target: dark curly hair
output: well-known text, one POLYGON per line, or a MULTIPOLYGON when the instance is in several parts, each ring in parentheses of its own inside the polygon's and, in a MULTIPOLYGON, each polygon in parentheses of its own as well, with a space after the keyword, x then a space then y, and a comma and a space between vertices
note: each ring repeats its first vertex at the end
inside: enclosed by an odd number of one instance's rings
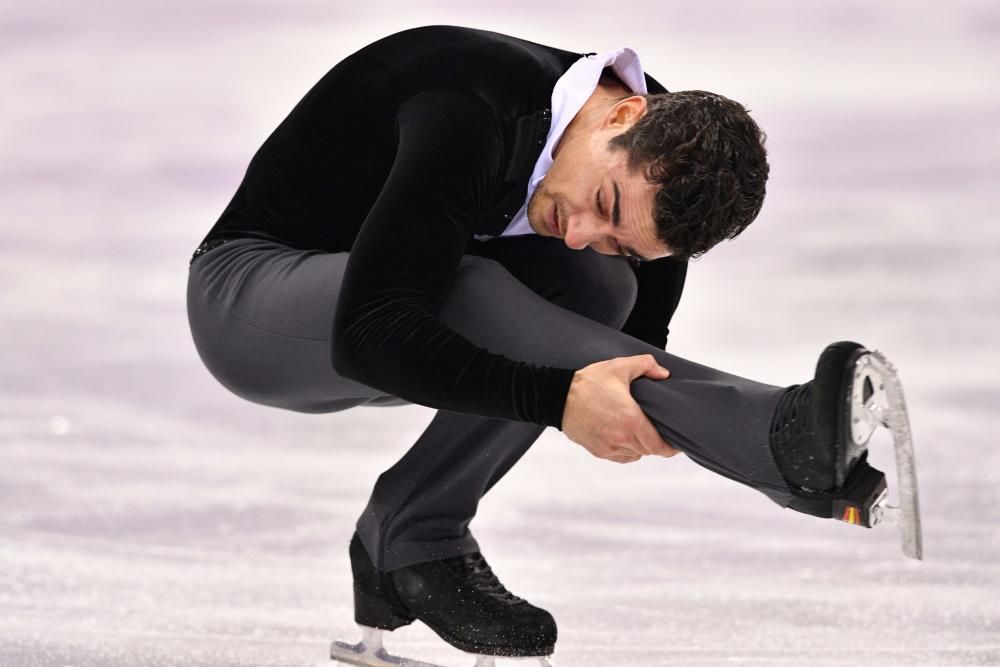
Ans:
POLYGON ((608 148, 626 150, 629 169, 644 169, 649 182, 659 186, 655 199, 654 217, 658 238, 673 250, 673 258, 684 259, 699 257, 724 239, 734 239, 756 218, 762 206, 769 169, 764 144, 766 136, 741 104, 714 93, 692 90, 646 96, 648 110, 630 129, 610 140, 608 148))

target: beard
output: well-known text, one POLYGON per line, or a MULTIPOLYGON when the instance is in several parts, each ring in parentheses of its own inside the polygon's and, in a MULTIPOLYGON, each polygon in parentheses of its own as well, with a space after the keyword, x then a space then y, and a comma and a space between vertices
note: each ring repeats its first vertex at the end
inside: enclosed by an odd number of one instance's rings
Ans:
POLYGON ((556 207, 558 212, 559 220, 565 220, 565 203, 560 196, 549 191, 546 187, 546 182, 544 177, 529 199, 527 206, 527 215, 529 224, 538 234, 546 236, 554 236, 548 224, 547 219, 548 208, 553 203, 556 207))
POLYGON ((549 228, 545 222, 544 200, 542 196, 545 191, 544 184, 545 184, 544 178, 539 184, 529 199, 526 212, 529 224, 536 233, 541 235, 543 230, 547 233, 549 228))

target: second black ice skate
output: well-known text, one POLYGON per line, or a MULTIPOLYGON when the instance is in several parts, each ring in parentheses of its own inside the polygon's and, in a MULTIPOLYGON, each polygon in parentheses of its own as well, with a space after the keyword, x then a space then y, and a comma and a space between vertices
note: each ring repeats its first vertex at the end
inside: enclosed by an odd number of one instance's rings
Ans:
POLYGON ((388 572, 378 572, 356 533, 349 547, 354 583, 355 619, 366 634, 361 644, 334 642, 330 657, 343 662, 359 665, 410 665, 414 667, 432 667, 427 664, 388 655, 381 646, 381 630, 393 630, 419 619, 453 647, 480 656, 475 665, 485 667, 493 664, 491 656, 538 657, 542 665, 548 665, 547 657, 553 653, 556 639, 556 623, 550 613, 529 603, 506 589, 479 552, 414 565, 388 572))
POLYGON ((913 447, 902 389, 894 368, 880 353, 870 351, 857 343, 845 341, 829 345, 820 356, 813 381, 790 387, 779 401, 772 420, 770 446, 779 468, 794 493, 790 508, 809 514, 869 527, 885 522, 895 523, 902 529, 904 555, 918 559, 922 558, 921 532, 913 447), (874 430, 881 425, 892 433, 898 476, 900 507, 888 506, 885 475, 867 463, 867 445, 874 430))

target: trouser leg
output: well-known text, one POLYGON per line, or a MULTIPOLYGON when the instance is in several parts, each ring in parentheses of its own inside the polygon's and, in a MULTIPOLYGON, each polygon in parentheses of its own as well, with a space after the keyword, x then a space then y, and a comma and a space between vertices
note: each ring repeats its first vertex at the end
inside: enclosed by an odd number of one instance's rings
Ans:
POLYGON ((554 306, 515 278, 498 262, 478 258, 466 258, 438 316, 442 321, 480 346, 521 361, 577 369, 605 359, 648 353, 672 372, 669 380, 636 379, 631 386, 632 395, 663 438, 703 466, 756 489, 784 507, 793 497, 771 454, 769 443, 770 422, 779 399, 786 388, 757 382, 683 359, 594 320, 554 306))
POLYGON ((330 413, 362 405, 381 406, 409 404, 404 400, 335 373, 330 360, 334 312, 349 254, 297 249, 263 239, 243 238, 231 241, 195 259, 188 272, 187 309, 193 343, 206 368, 222 385, 241 398, 263 405, 307 413, 330 413))
MULTIPOLYGON (((521 458, 544 430, 540 425, 441 410, 407 453, 378 479, 369 502, 357 524, 359 536, 380 570, 393 570, 415 563, 454 556, 480 550, 468 526, 477 511, 479 500, 521 458)), ((501 264, 509 281, 521 282, 542 299, 618 330, 626 320, 635 296, 635 278, 626 263, 588 251, 570 251, 563 243, 534 237, 512 237, 471 245, 470 250, 501 264)), ((507 299, 503 290, 482 295, 482 299, 507 299)), ((473 292, 484 286, 469 286, 473 292)))
POLYGON ((357 524, 358 535, 380 570, 393 570, 409 565, 478 551, 479 547, 469 528, 481 498, 498 479, 515 464, 544 430, 544 426, 457 413, 438 411, 428 427, 400 460, 378 478, 371 497, 357 524))
MULTIPOLYGON (((662 382, 641 378, 632 383, 632 394, 663 437, 701 465, 759 490, 784 506, 792 498, 769 452, 768 435, 770 420, 783 389, 731 375, 669 354, 586 316, 555 305, 527 286, 498 261, 469 255, 462 260, 452 286, 439 307, 439 319, 476 344, 509 357, 538 364, 577 368, 608 358, 649 353, 672 372, 671 378, 662 382)), ((259 403, 304 412, 332 412, 359 405, 405 403, 379 390, 336 375, 329 360, 332 319, 348 254, 296 250, 260 240, 239 240, 215 249, 195 261, 188 282, 188 312, 194 342, 208 370, 237 395, 259 403)), ((552 271, 559 264, 545 264, 514 272, 526 280, 552 271)), ((589 272, 572 274, 574 281, 586 277, 588 290, 602 290, 604 283, 589 272)), ((565 251, 573 257, 586 257, 590 251, 565 251)), ((550 280, 564 289, 566 281, 550 280)))

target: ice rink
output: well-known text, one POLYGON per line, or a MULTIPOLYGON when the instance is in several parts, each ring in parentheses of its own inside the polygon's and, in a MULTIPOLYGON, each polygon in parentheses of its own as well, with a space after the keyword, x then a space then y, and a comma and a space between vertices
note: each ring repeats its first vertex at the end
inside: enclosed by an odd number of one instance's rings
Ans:
MULTIPOLYGON (((679 456, 622 466, 595 459, 551 428, 482 504, 474 529, 491 563, 509 589, 552 611, 560 624, 556 663, 562 667, 755 664, 773 666, 1000 665, 1000 382, 1000 189, 1000 5, 983 0, 928 4, 894 1, 711 3, 639 0, 628 5, 566 2, 482 5, 446 0, 425 5, 307 0, 16 1, 0 5, 0 508, 0 667, 321 666, 332 638, 354 639, 347 544, 374 479, 412 444, 434 413, 424 407, 367 408, 329 415, 303 415, 255 405, 231 395, 204 370, 189 335, 184 298, 189 255, 227 204, 253 152, 313 83, 346 54, 386 34, 421 24, 450 23, 499 31, 580 52, 631 45, 668 90, 709 89, 744 102, 767 133, 772 174, 763 213, 744 235, 692 264, 668 349, 674 354, 773 384, 804 382, 826 343, 849 338, 880 349, 898 366, 909 403, 924 509, 925 562, 904 560, 894 530, 867 530, 796 514, 679 456)), ((458 667, 473 663, 417 624, 387 638, 393 651, 458 667)), ((871 456, 879 468, 891 463, 883 436, 871 456)))

